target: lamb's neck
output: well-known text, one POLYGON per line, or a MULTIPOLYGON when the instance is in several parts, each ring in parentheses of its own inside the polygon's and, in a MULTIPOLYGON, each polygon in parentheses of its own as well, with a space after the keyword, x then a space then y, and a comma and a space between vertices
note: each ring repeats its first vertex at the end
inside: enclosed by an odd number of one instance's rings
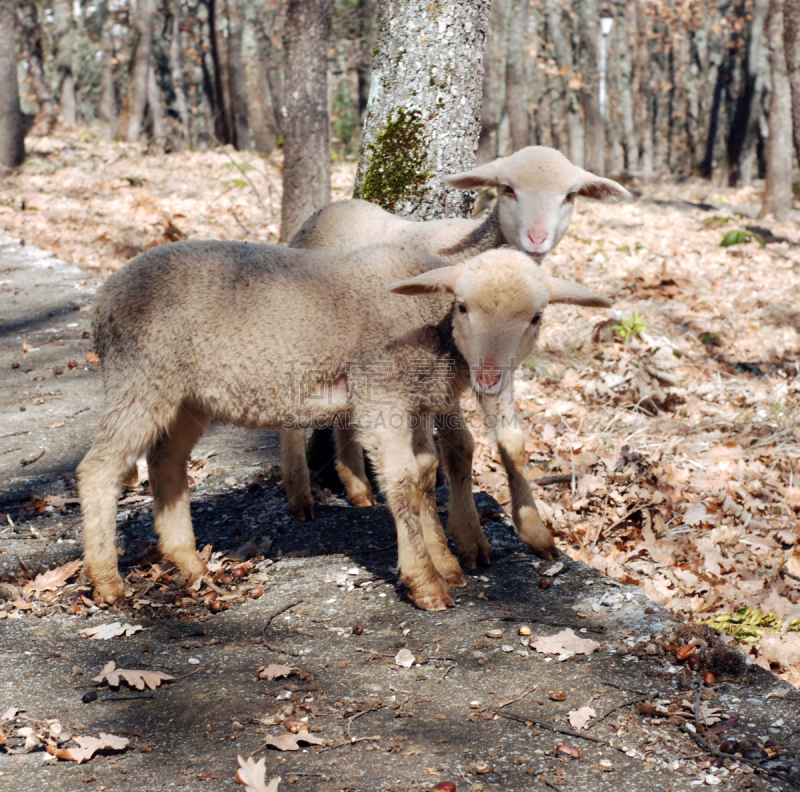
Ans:
POLYGON ((457 243, 447 248, 437 251, 437 255, 448 263, 456 263, 486 251, 498 248, 507 243, 501 229, 497 202, 488 217, 457 243))

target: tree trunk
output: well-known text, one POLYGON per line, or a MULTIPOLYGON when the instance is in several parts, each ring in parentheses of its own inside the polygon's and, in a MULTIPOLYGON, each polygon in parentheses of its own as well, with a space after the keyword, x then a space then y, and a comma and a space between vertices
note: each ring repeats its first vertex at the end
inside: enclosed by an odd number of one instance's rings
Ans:
POLYGON ((756 142, 763 84, 760 73, 762 67, 764 27, 769 0, 754 0, 752 17, 743 84, 741 92, 738 98, 728 141, 727 166, 729 186, 736 186, 743 182, 743 172, 746 168, 751 171, 756 142))
POLYGON ((328 104, 328 70, 327 53, 332 22, 333 0, 288 0, 286 26, 286 83, 288 87, 285 98, 283 190, 280 241, 289 241, 310 215, 331 201, 330 138, 328 104))
POLYGON ((147 102, 149 77, 152 48, 153 0, 138 0, 136 11, 134 35, 125 100, 116 139, 135 142, 139 139, 144 120, 147 102))
POLYGON ((636 136, 633 109, 632 89, 633 81, 633 67, 629 34, 630 27, 629 18, 627 12, 624 17, 617 19, 615 23, 617 41, 619 56, 618 63, 620 76, 619 83, 619 110, 621 118, 623 146, 625 158, 625 163, 624 167, 630 171, 636 171, 639 166, 639 159, 638 144, 636 136))
POLYGON ((506 102, 510 128, 512 150, 516 151, 529 145, 530 139, 530 120, 528 114, 528 104, 525 62, 526 58, 526 45, 528 41, 528 23, 530 0, 514 0, 512 8, 512 21, 509 29, 506 68, 506 102))
POLYGON ((564 31, 571 32, 561 6, 554 0, 547 0, 547 25, 548 37, 553 45, 556 64, 562 79, 562 91, 566 106, 562 112, 566 112, 569 141, 569 159, 575 164, 583 168, 584 160, 584 127, 580 112, 580 105, 574 85, 574 65, 571 45, 565 40, 564 31))
POLYGON ((181 0, 175 0, 172 16, 172 33, 169 51, 170 68, 178 113, 181 125, 183 139, 187 144, 191 143, 190 117, 187 102, 183 74, 181 66, 180 17, 181 0))
POLYGON ((99 7, 99 12, 101 32, 100 41, 100 88, 99 119, 107 128, 110 137, 116 120, 116 101, 112 63, 114 52, 113 29, 114 19, 108 15, 108 2, 104 0, 99 7))
POLYGON ((784 43, 788 74, 791 90, 792 125, 794 145, 796 154, 800 160, 800 0, 784 0, 784 43))
POLYGON ((213 69, 214 107, 214 133, 219 144, 224 145, 232 142, 232 134, 229 113, 229 104, 224 76, 224 65, 225 59, 222 52, 223 45, 220 39, 218 12, 218 0, 208 0, 208 19, 213 69))
POLYGON ((73 126, 76 122, 76 109, 73 74, 72 69, 72 27, 73 21, 72 6, 70 0, 55 0, 53 6, 55 30, 59 92, 60 120, 65 124, 73 126))
POLYGON ((713 174, 714 154, 717 136, 720 124, 720 118, 726 81, 728 77, 728 65, 730 61, 721 54, 714 57, 717 62, 717 71, 711 107, 709 114, 709 125, 704 154, 700 169, 702 176, 707 179, 711 179, 713 174))
POLYGON ((0 169, 17 167, 24 161, 24 131, 19 99, 17 76, 15 0, 0 0, 0 169))
POLYGON ((637 37, 636 60, 636 67, 638 102, 637 111, 641 142, 640 157, 640 175, 646 178, 652 177, 654 160, 653 120, 654 110, 651 98, 654 91, 651 87, 651 75, 652 67, 649 46, 649 29, 645 7, 635 4, 637 37))
POLYGON ((371 89, 354 193, 403 216, 419 220, 470 215, 473 201, 469 193, 446 187, 441 177, 473 167, 480 129, 480 105, 489 0, 464 0, 433 5, 426 0, 378 0, 378 29, 371 89))
POLYGON ((38 112, 35 125, 40 134, 49 134, 56 122, 57 118, 55 107, 43 70, 44 54, 41 25, 38 19, 37 8, 34 2, 30 2, 20 9, 17 18, 20 30, 20 42, 24 50, 28 66, 28 73, 38 106, 38 112))
POLYGON ((268 24, 263 24, 268 12, 262 0, 252 0, 245 7, 247 23, 243 40, 243 57, 247 82, 249 115, 254 147, 262 156, 272 152, 277 144, 280 133, 269 77, 270 61, 275 57, 270 36, 266 31, 272 27, 273 18, 268 24))
POLYGON ((584 115, 584 168, 600 176, 604 175, 605 167, 604 158, 605 144, 604 123, 599 104, 599 12, 597 0, 582 0, 578 3, 579 13, 579 26, 581 45, 581 99, 584 115))
POLYGON ((160 149, 164 148, 166 140, 164 126, 164 120, 163 111, 159 88, 156 81, 154 68, 151 63, 148 74, 147 95, 147 102, 153 142, 160 149))
POLYGON ((233 134, 233 145, 238 150, 248 150, 252 148, 252 143, 250 134, 247 98, 247 86, 242 52, 243 18, 241 0, 226 0, 228 20, 228 78, 229 82, 231 127, 233 134))
POLYGON ((494 0, 491 6, 488 25, 484 61, 481 108, 481 127, 477 157, 478 163, 485 163, 498 157, 498 127, 505 103, 505 76, 502 71, 506 34, 506 4, 511 0, 494 0))
POLYGON ((761 216, 772 214, 780 222, 784 222, 788 217, 791 206, 792 192, 792 124, 791 91, 784 48, 784 0, 770 0, 768 25, 769 55, 772 84, 769 112, 769 131, 767 141, 767 173, 764 199, 761 216))

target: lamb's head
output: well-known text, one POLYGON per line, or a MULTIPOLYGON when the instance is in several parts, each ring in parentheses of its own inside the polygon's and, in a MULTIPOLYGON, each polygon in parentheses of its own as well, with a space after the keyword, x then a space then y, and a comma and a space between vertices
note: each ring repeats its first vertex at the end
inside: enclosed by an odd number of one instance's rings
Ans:
POLYGON ((535 258, 541 258, 556 246, 568 229, 577 195, 607 202, 617 202, 629 199, 631 194, 617 182, 596 176, 573 164, 557 150, 539 145, 521 149, 509 157, 501 158, 470 171, 446 177, 445 181, 451 186, 471 191, 481 187, 495 187, 498 191, 497 212, 502 232, 506 242, 535 258))
POLYGON ((505 389, 516 366, 531 354, 538 338, 544 308, 550 303, 570 303, 589 306, 606 307, 612 305, 609 300, 575 283, 546 275, 522 253, 506 248, 486 252, 457 265, 433 269, 413 278, 390 286, 389 290, 397 294, 418 295, 444 290, 453 294, 452 333, 456 346, 470 367, 473 388, 477 391, 495 397, 505 389))

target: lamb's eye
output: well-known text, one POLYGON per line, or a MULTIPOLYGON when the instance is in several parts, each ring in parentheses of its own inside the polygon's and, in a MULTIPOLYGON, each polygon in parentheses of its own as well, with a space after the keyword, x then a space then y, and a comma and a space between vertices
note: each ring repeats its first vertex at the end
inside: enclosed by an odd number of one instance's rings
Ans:
POLYGON ((468 313, 468 311, 467 306, 463 303, 459 303, 458 305, 458 309, 460 313, 464 314, 468 313))
POLYGON ((564 202, 567 203, 573 203, 575 198, 577 194, 577 190, 573 190, 568 193, 565 197, 564 202))
POLYGON ((533 318, 531 321, 531 325, 538 326, 541 322, 542 318, 542 314, 541 313, 537 313, 533 318))
POLYGON ((514 189, 509 185, 504 184, 500 186, 500 190, 502 194, 515 200, 516 196, 514 189))

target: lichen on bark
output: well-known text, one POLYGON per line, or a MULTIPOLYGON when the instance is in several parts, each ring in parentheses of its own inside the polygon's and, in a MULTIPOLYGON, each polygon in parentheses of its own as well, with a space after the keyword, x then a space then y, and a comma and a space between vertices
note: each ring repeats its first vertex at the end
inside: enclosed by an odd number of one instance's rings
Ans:
POLYGON ((377 36, 367 112, 354 195, 376 203, 393 212, 412 219, 429 220, 443 217, 470 216, 472 195, 444 185, 443 176, 473 168, 479 132, 484 47, 490 0, 378 0, 377 36))
POLYGON ((369 162, 360 189, 360 198, 377 204, 388 211, 395 212, 404 200, 412 203, 421 201, 424 197, 426 184, 433 174, 426 169, 430 137, 426 134, 419 110, 400 107, 395 109, 382 129, 375 138, 375 142, 369 145, 369 162))

